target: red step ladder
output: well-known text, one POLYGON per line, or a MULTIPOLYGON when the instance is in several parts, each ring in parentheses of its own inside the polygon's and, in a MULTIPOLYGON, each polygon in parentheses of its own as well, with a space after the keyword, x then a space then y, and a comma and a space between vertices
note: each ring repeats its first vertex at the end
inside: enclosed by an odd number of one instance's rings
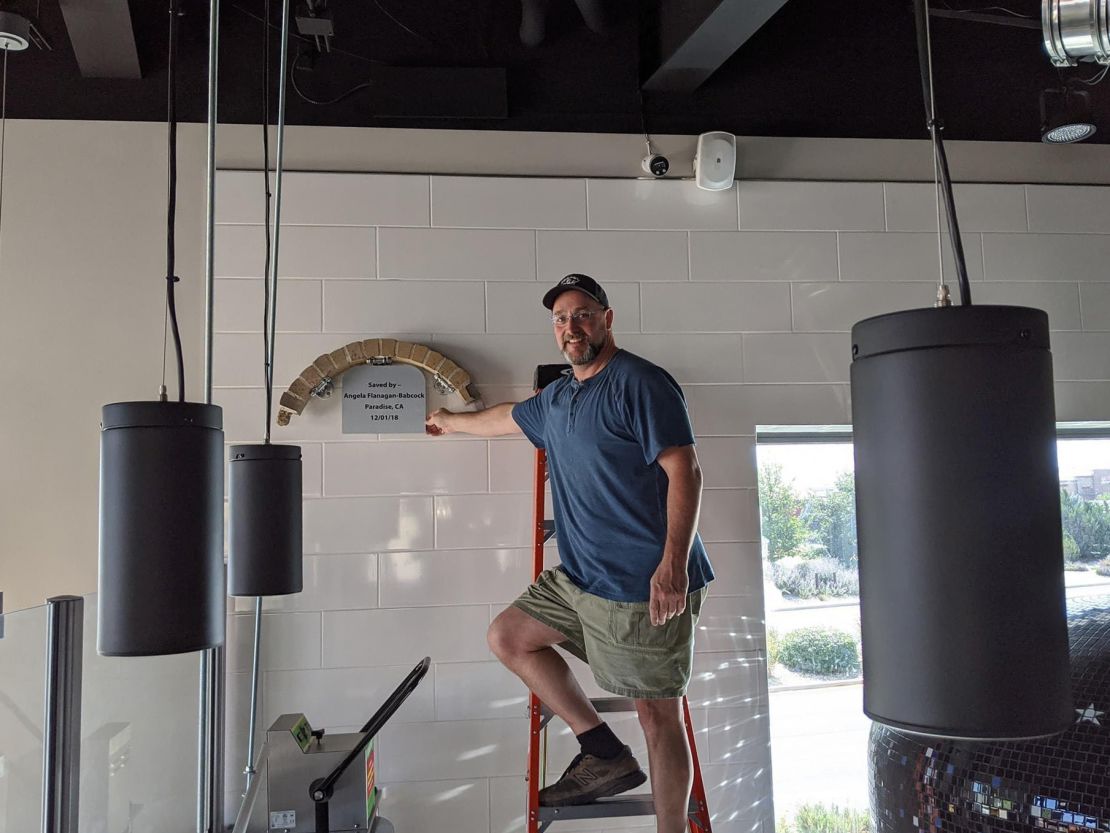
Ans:
MULTIPOLYGON (((617 796, 582 805, 562 807, 540 807, 539 792, 545 785, 547 746, 547 727, 554 715, 539 699, 536 694, 529 692, 529 746, 526 778, 527 788, 527 833, 543 833, 555 821, 654 815, 652 796, 642 794, 617 796)), ((537 578, 544 568, 544 544, 555 535, 554 521, 545 518, 545 488, 547 480, 546 455, 544 449, 537 449, 535 455, 534 484, 534 538, 533 579, 537 578)), ((693 782, 688 814, 689 833, 713 833, 687 697, 682 697, 684 721, 692 757, 693 782)), ((599 713, 635 711, 634 701, 628 697, 592 698, 592 703, 599 713)), ((534 387, 537 392, 569 369, 569 365, 542 365, 536 368, 534 387)))

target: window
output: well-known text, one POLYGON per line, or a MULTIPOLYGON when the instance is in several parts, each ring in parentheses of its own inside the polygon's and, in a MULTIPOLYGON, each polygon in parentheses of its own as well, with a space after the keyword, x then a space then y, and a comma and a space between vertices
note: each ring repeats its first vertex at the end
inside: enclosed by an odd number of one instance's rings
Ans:
MULTIPOLYGON (((857 833, 868 828, 869 800, 866 750, 871 723, 863 714, 859 648, 860 630, 852 446, 849 426, 804 427, 760 427, 757 452, 767 630, 771 747, 774 799, 778 833, 857 833)), ((1060 425, 1058 447, 1067 593, 1069 598, 1110 593, 1110 425, 1060 425)))

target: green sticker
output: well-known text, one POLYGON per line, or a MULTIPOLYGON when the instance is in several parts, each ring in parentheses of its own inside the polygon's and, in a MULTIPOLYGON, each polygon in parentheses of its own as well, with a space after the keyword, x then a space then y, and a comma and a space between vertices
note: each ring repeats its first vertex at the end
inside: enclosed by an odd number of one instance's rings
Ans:
POLYGON ((298 744, 302 752, 307 752, 311 743, 312 735, 311 729, 306 717, 302 716, 290 730, 292 735, 298 744))

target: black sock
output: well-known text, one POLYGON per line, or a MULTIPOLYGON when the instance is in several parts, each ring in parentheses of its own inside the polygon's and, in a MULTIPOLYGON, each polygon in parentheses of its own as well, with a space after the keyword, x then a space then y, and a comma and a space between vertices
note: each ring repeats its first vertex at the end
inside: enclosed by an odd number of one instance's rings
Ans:
POLYGON ((602 722, 600 725, 577 736, 577 740, 580 742, 583 753, 591 754, 600 758, 609 759, 617 757, 624 750, 624 745, 606 723, 602 722))

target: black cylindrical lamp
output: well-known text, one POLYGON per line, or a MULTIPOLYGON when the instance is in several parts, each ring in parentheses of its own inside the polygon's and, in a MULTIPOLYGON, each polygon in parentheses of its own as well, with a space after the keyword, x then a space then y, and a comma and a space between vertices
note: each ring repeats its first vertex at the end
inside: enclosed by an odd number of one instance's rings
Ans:
POLYGON ((1065 730, 1074 720, 1068 682, 1068 653, 1052 369, 1047 315, 1033 308, 971 305, 899 312, 864 320, 853 326, 851 382, 860 578, 864 711, 870 718, 896 729, 933 736, 980 739, 1015 739, 1049 735, 1065 730))
POLYGON ((301 447, 297 446, 266 444, 231 445, 229 456, 229 524, 228 591, 231 596, 266 596, 299 593, 303 588, 302 479, 301 447))
POLYGON ((215 647, 224 643, 225 601, 223 570, 223 439, 221 407, 208 404, 154 401, 113 403, 103 407, 101 433, 98 652, 107 656, 142 656, 180 653, 215 647))

